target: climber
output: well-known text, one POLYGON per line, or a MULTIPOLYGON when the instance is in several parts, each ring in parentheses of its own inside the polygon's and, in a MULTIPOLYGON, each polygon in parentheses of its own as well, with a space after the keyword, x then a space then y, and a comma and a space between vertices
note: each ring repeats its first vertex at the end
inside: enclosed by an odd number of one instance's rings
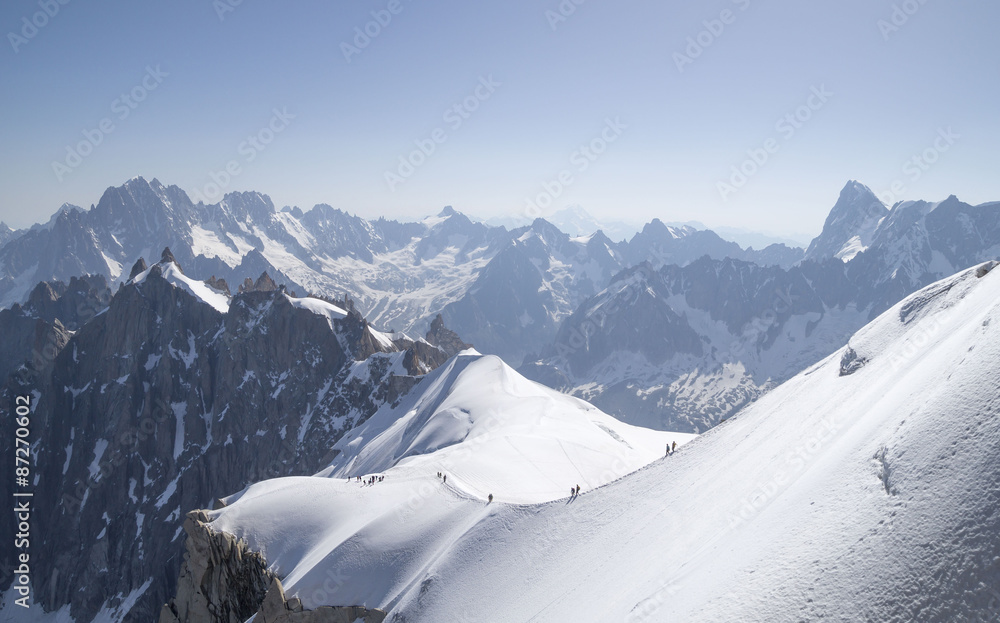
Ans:
POLYGON ((488 496, 488 502, 491 503, 492 503, 493 499, 493 496, 491 492, 488 496))

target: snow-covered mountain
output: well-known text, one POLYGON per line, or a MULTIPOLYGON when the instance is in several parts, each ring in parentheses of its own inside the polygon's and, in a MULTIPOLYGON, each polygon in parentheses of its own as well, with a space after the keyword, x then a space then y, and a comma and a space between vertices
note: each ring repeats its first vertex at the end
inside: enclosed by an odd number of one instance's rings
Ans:
MULTIPOLYGON (((1000 436, 1000 272, 993 261, 927 287, 899 303, 854 335, 845 346, 672 455, 576 498, 529 504, 507 502, 498 495, 492 503, 439 480, 433 470, 435 453, 453 451, 454 445, 406 459, 382 472, 386 480, 369 486, 330 476, 260 482, 228 500, 230 506, 189 519, 189 544, 236 534, 247 547, 241 556, 259 561, 255 580, 282 579, 284 592, 273 582, 263 607, 272 614, 335 606, 363 607, 367 620, 422 621, 767 621, 860 620, 885 622, 991 620, 1000 610, 1000 461, 995 448, 1000 436)), ((461 410, 414 407, 412 430, 386 429, 371 442, 383 456, 403 447, 405 434, 429 437, 467 416, 461 410), (423 413, 444 415, 448 426, 436 427, 423 413)), ((477 479, 532 463, 531 456, 492 464, 493 445, 469 451, 477 479)), ((208 593, 213 579, 249 569, 229 562, 204 570, 208 593)), ((535 413, 527 409, 510 420, 538 421, 535 413)), ((475 443, 472 435, 456 445, 475 443)))
POLYGON ((600 231, 610 239, 617 242, 625 241, 631 238, 641 230, 641 226, 618 220, 600 220, 594 217, 581 206, 569 206, 554 213, 546 219, 561 230, 574 237, 583 236, 588 236, 600 231))
MULTIPOLYGON (((811 239, 808 234, 795 233, 784 235, 766 232, 760 232, 740 227, 712 226, 712 230, 724 239, 734 242, 744 247, 751 247, 757 249, 762 249, 774 244, 785 245, 792 248, 806 248, 811 239)), ((709 229, 703 225, 699 229, 709 229)))
POLYGON ((874 233, 869 247, 848 264, 848 270, 856 279, 870 281, 877 294, 874 302, 876 309, 885 309, 912 291, 975 263, 1000 258, 1000 201, 973 206, 951 196, 942 202, 910 201, 897 203, 885 216, 874 233))
MULTIPOLYGON (((623 221, 597 219, 581 206, 569 206, 542 217, 572 237, 589 236, 600 231, 614 241, 619 242, 628 240, 641 230, 641 225, 634 224, 623 221)), ((517 229, 531 225, 533 219, 526 216, 519 215, 515 216, 493 217, 481 220, 485 223, 496 226, 503 226, 510 230, 517 229)))
POLYGON ((842 346, 850 335, 868 320, 870 307, 859 303, 861 287, 847 279, 845 265, 834 259, 822 264, 807 262, 788 270, 733 260, 713 260, 706 257, 684 266, 642 264, 619 274, 608 288, 584 303, 562 324, 555 340, 521 370, 526 376, 585 399, 621 419, 637 425, 659 429, 704 432, 781 382, 842 346))
MULTIPOLYGON (((330 444, 386 404, 400 399, 424 374, 445 361, 462 342, 437 319, 427 340, 376 331, 347 301, 295 296, 265 275, 231 293, 226 282, 195 280, 166 249, 158 263, 136 262, 112 297, 102 277, 38 285, 27 304, 0 311, 4 400, 13 405, 13 395, 34 395, 31 419, 33 465, 32 590, 35 605, 28 612, 11 606, 11 575, 0 576, 0 589, 8 598, 2 617, 18 615, 37 622, 45 611, 65 621, 150 621, 174 590, 183 551, 181 523, 185 512, 258 480, 283 475, 314 473, 332 460, 330 444)), ((14 569, 15 553, 12 539, 0 546, 0 569, 14 569)), ((0 530, 14 534, 14 513, 0 514, 0 530)), ((12 499, 13 478, 0 482, 0 494, 12 499)))
POLYGON ((686 263, 704 255, 738 258, 787 266, 798 260, 801 254, 775 246, 763 251, 747 251, 708 232, 659 225, 627 242, 614 242, 601 232, 573 237, 543 219, 512 231, 475 222, 451 208, 417 223, 363 219, 321 204, 306 212, 294 207, 276 210, 269 197, 256 192, 230 193, 215 205, 194 204, 180 188, 137 177, 119 187, 109 188, 90 211, 65 204, 49 222, 15 234, 0 250, 0 306, 21 302, 38 281, 66 280, 85 274, 101 274, 114 286, 127 280, 126 269, 136 257, 148 257, 169 246, 179 262, 195 280, 222 279, 232 283, 265 272, 300 294, 311 293, 337 299, 349 295, 359 310, 380 329, 422 333, 436 313, 444 312, 451 326, 485 352, 498 353, 514 364, 553 338, 559 323, 583 300, 604 288, 615 273, 639 261, 686 263), (522 296, 522 305, 516 301, 484 305, 478 293, 486 286, 522 296), (542 292, 523 291, 528 282, 541 286, 542 292))
POLYGON ((837 202, 827 217, 821 234, 810 243, 805 255, 805 259, 820 260, 830 258, 836 258, 847 262, 870 245, 881 222, 888 214, 888 209, 868 187, 852 180, 843 189, 837 202))
MULTIPOLYGON (((529 377, 588 400, 617 417, 641 426, 698 432, 706 430, 776 385, 844 345, 849 335, 912 292, 972 264, 1000 258, 1000 203, 971 206, 953 197, 939 203, 905 202, 888 209, 865 241, 865 248, 848 257, 833 251, 826 259, 803 261, 788 269, 731 260, 701 260, 662 267, 640 265, 618 274, 607 289, 581 304, 563 323, 555 339, 519 369, 529 377)), ((866 188, 853 182, 846 186, 827 223, 846 223, 852 209, 872 205, 866 188)), ((810 248, 832 247, 829 226, 810 248)), ((653 223, 631 243, 634 250, 654 228, 653 223)))
POLYGON ((655 265, 686 265, 702 257, 739 258, 765 265, 791 266, 801 258, 801 250, 775 245, 760 251, 743 249, 734 243, 724 241, 711 231, 701 231, 688 227, 670 227, 655 218, 627 243, 614 243, 600 231, 590 236, 571 237, 543 219, 538 219, 528 228, 512 232, 513 238, 479 273, 477 279, 462 298, 444 308, 443 314, 449 325, 484 352, 499 355, 512 364, 518 364, 555 338, 559 326, 588 298, 599 292, 623 269, 645 262, 655 265))
POLYGON ((229 193, 218 205, 193 204, 183 190, 139 177, 107 191, 91 210, 62 209, 48 224, 31 229, 0 248, 0 303, 7 306, 22 299, 38 281, 61 280, 84 274, 103 274, 113 283, 125 281, 124 269, 137 257, 148 257, 168 246, 189 273, 200 280, 215 277, 231 281, 266 271, 300 293, 310 292, 340 299, 346 292, 380 327, 408 330, 424 320, 429 308, 439 311, 445 304, 460 297, 475 274, 497 250, 491 248, 507 232, 472 223, 454 212, 421 223, 371 222, 321 204, 304 213, 296 208, 276 211, 269 197, 258 193, 229 193))
POLYGON ((447 324, 483 352, 500 355, 507 362, 519 363, 529 350, 551 339, 561 320, 569 315, 582 301, 596 293, 625 265, 619 246, 599 232, 591 236, 572 238, 548 222, 538 218, 529 228, 514 231, 514 236, 480 272, 465 294, 459 300, 445 306, 442 313, 447 324))
POLYGON ((0 247, 1 247, 16 236, 18 232, 9 227, 6 223, 0 221, 0 247))

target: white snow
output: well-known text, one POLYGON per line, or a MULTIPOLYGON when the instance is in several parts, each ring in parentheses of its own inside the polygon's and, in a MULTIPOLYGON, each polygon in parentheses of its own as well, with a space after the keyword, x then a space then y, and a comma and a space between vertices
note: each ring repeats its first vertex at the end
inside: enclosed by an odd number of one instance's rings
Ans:
POLYGON ((419 391, 412 393, 396 408, 383 408, 333 447, 341 452, 331 466, 318 474, 339 478, 386 472, 392 468, 412 474, 448 473, 448 485, 462 495, 484 499, 491 492, 507 502, 538 503, 568 496, 568 488, 577 484, 591 490, 663 456, 667 442, 687 443, 694 436, 651 431, 624 424, 584 402, 527 380, 495 356, 483 356, 471 350, 454 357, 422 380, 419 391))
POLYGON ((237 266, 242 262, 242 257, 246 252, 239 249, 235 250, 220 239, 217 232, 206 229, 196 223, 190 223, 190 233, 192 240, 191 251, 194 256, 201 255, 209 258, 216 257, 232 268, 237 266))
POLYGON ((187 408, 187 404, 182 402, 173 402, 171 405, 175 420, 175 436, 173 454, 174 461, 183 453, 185 442, 185 426, 184 419, 186 415, 187 408))
POLYGON ((100 462, 109 444, 108 440, 104 439, 100 439, 95 443, 94 452, 94 459, 88 467, 89 474, 95 481, 99 481, 101 476, 100 471, 100 462))
POLYGON ((546 394, 487 357, 460 356, 430 376, 394 413, 380 412, 340 445, 344 453, 328 471, 342 476, 384 470, 386 481, 369 487, 337 478, 290 478, 263 482, 230 499, 231 505, 213 513, 215 527, 243 537, 262 553, 306 606, 357 604, 382 608, 411 623, 446 621, 646 621, 985 620, 996 615, 997 533, 1000 523, 1000 403, 1000 269, 978 278, 974 268, 926 288, 892 308, 854 336, 849 345, 865 363, 850 374, 841 375, 845 348, 810 368, 671 456, 591 492, 592 457, 600 464, 610 446, 632 456, 649 456, 664 437, 617 424, 611 427, 633 450, 600 429, 607 416, 546 394), (586 487, 575 501, 552 497, 579 478, 586 487), (450 475, 446 486, 434 474, 443 465, 450 475), (482 500, 488 490, 497 496, 491 505, 482 500), (557 482, 540 483, 550 473, 557 482))
MULTIPOLYGON (((163 277, 174 286, 180 287, 200 300, 210 305, 221 313, 227 313, 229 306, 229 300, 226 295, 212 288, 203 282, 192 279, 186 276, 176 264, 172 262, 153 265, 159 266, 163 277)), ((153 267, 152 266, 135 277, 131 283, 141 284, 145 281, 153 267)))
POLYGON ((62 470, 62 474, 65 475, 68 471, 73 451, 73 441, 71 440, 67 445, 65 449, 66 459, 62 470))
POLYGON ((841 260, 846 263, 855 257, 859 253, 865 251, 867 247, 863 243, 860 235, 856 235, 846 242, 842 248, 834 255, 835 258, 841 260))
POLYGON ((285 296, 294 307, 303 309, 326 318, 331 328, 334 328, 333 321, 345 318, 349 314, 344 309, 320 299, 310 297, 302 298, 296 298, 286 295, 285 296))

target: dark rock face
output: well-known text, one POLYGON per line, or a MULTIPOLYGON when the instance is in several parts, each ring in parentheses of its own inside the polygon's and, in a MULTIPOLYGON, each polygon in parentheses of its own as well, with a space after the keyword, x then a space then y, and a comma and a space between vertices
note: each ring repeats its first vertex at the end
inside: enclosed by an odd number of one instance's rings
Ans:
POLYGON ((144 259, 145 258, 140 258, 134 263, 129 275, 128 279, 131 280, 135 278, 140 274, 145 271, 148 267, 144 259))
POLYGON ((23 309, 28 314, 53 323, 57 318, 62 325, 73 331, 77 330, 107 308, 113 294, 105 278, 101 275, 92 275, 78 278, 74 276, 67 285, 60 282, 44 282, 37 285, 30 295, 23 309))
POLYGON ((0 310, 0 379, 5 379, 13 372, 24 366, 21 375, 35 376, 50 371, 55 358, 69 340, 71 333, 107 308, 112 293, 101 275, 70 279, 70 283, 54 282, 39 283, 33 290, 24 306, 16 305, 9 309, 0 310))
POLYGON ((432 322, 429 331, 427 332, 426 339, 429 343, 442 349, 449 357, 453 356, 466 349, 472 348, 472 344, 467 344, 461 340, 457 333, 445 327, 444 321, 442 315, 438 314, 432 322))
POLYGON ((27 314, 18 306, 8 310, 0 310, 0 373, 3 379, 16 372, 25 382, 38 376, 49 373, 55 358, 70 339, 71 333, 57 320, 50 321, 27 314))
POLYGON ((649 264, 624 271, 608 291, 611 296, 606 302, 606 313, 591 314, 590 310, 597 301, 592 298, 563 324, 548 354, 564 357, 568 371, 578 377, 584 377, 599 363, 620 349, 644 355, 652 364, 661 364, 671 357, 684 353, 699 357, 703 351, 703 346, 698 336, 683 318, 667 305, 659 304, 657 298, 669 296, 664 283, 649 264))
MULTIPOLYGON (((22 392, 36 395, 31 425, 36 445, 34 488, 33 594, 47 612, 68 605, 75 621, 90 621, 102 608, 119 609, 126 599, 135 599, 130 611, 116 613, 126 621, 151 621, 174 592, 183 554, 181 522, 188 509, 201 508, 256 481, 279 476, 313 474, 332 460, 329 445, 387 402, 396 401, 418 378, 393 374, 398 362, 415 358, 414 343, 402 338, 390 344, 376 337, 357 311, 335 321, 292 305, 282 288, 254 290, 234 295, 225 314, 166 280, 164 263, 153 266, 141 282, 123 285, 103 311, 88 319, 70 314, 82 326, 71 336, 57 319, 33 318, 26 309, 57 316, 96 286, 85 279, 67 286, 49 284, 38 287, 30 305, 0 312, 8 369, 15 369, 2 389, 6 405, 22 392), (47 344, 50 356, 33 363, 31 354, 47 344)), ((448 356, 439 348, 419 342, 438 354, 423 357, 413 371, 421 374, 448 356)), ((12 562, 11 543, 0 547, 0 565, 12 562)), ((13 514, 0 515, 0 530, 10 533, 13 514)), ((10 482, 0 483, 0 494, 10 499, 10 482)))

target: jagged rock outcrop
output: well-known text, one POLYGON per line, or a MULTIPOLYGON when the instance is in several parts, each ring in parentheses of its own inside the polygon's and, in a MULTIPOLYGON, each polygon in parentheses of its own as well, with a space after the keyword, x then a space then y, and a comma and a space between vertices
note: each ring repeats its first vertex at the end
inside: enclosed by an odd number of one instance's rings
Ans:
POLYGON ((177 584, 177 595, 162 607, 158 623, 241 623, 254 615, 259 623, 357 623, 382 623, 387 615, 384 611, 356 606, 327 606, 306 610, 298 598, 286 596, 281 580, 267 568, 267 562, 261 554, 250 549, 245 542, 229 534, 213 530, 204 511, 197 510, 189 512, 183 527, 187 535, 184 561, 177 584))
POLYGON ((457 354, 462 351, 474 347, 462 341, 458 334, 445 326, 442 315, 438 314, 432 322, 426 335, 426 339, 429 343, 442 349, 449 357, 457 354))
POLYGON ((144 258, 140 257, 133 265, 130 271, 128 279, 130 281, 134 279, 148 268, 144 258))
POLYGON ((165 247, 161 254, 160 264, 172 263, 176 264, 176 260, 173 255, 169 248, 170 247, 165 247))
POLYGON ((267 563, 260 554, 249 550, 246 543, 226 533, 213 531, 208 524, 209 520, 204 511, 196 510, 188 513, 184 525, 186 535, 184 561, 177 584, 177 595, 161 608, 159 623, 241 623, 257 612, 275 576, 267 568, 267 563))
POLYGON ((239 293, 250 292, 269 292, 277 290, 278 286, 265 270, 255 282, 248 277, 244 281, 239 288, 239 293))
POLYGON ((218 278, 213 275, 205 281, 207 285, 217 291, 231 297, 231 291, 225 279, 218 278))
POLYGON ((32 291, 23 307, 25 313, 50 322, 57 320, 69 330, 74 331, 78 329, 95 316, 106 309, 110 301, 112 293, 106 279, 101 275, 90 275, 71 278, 68 284, 57 281, 39 283, 32 291))

